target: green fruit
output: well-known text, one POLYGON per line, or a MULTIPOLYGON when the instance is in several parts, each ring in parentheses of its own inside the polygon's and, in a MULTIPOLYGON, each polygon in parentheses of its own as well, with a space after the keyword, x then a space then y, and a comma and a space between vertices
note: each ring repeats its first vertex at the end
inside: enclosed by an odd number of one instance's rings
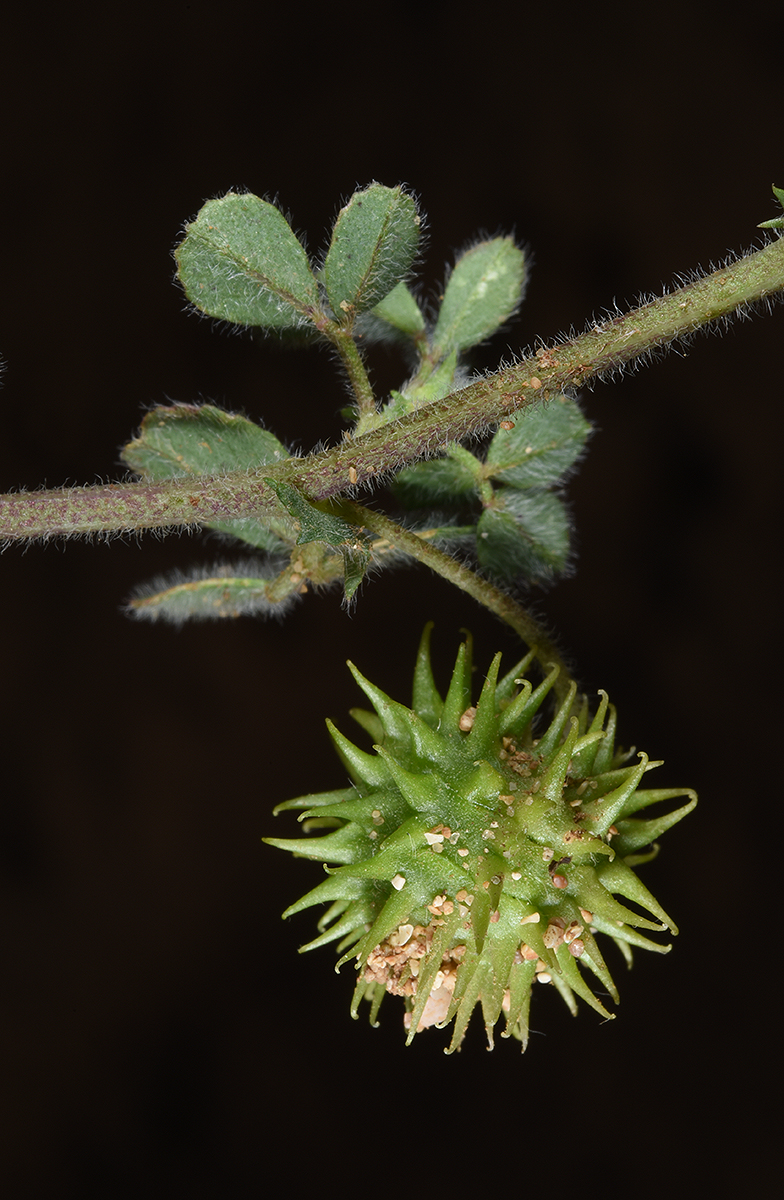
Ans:
POLYGON ((303 809, 304 831, 328 828, 328 833, 309 839, 264 839, 271 845, 324 861, 329 877, 286 911, 287 917, 319 903, 330 904, 319 923, 320 936, 301 948, 307 950, 338 940, 339 966, 355 958, 359 971, 351 1014, 367 998, 373 1022, 386 992, 405 997, 408 1042, 425 1027, 455 1022, 449 1051, 459 1048, 474 1006, 480 1003, 491 1048, 495 1024, 504 1013, 506 1030, 527 1045, 530 998, 533 982, 552 983, 574 1013, 578 995, 605 1018, 611 1015, 589 988, 585 973, 593 974, 617 1003, 617 991, 594 935, 608 934, 631 959, 631 945, 664 952, 670 949, 638 931, 678 930, 631 868, 655 856, 653 841, 695 807, 695 793, 678 789, 639 789, 643 774, 654 765, 643 753, 632 766, 614 750, 615 712, 605 693, 593 717, 574 687, 541 733, 534 720, 556 679, 557 668, 536 688, 521 677, 533 659, 530 654, 499 681, 500 654, 494 659, 475 708, 471 700, 471 640, 461 646, 445 700, 438 694, 431 670, 428 625, 421 642, 415 669, 412 710, 393 701, 350 666, 375 712, 351 712, 375 742, 373 755, 357 748, 330 724, 330 733, 354 783, 347 790, 296 798, 275 810, 303 809), (632 816, 650 805, 679 796, 689 797, 685 806, 651 820, 632 816), (624 899, 649 913, 650 918, 624 905, 624 899))

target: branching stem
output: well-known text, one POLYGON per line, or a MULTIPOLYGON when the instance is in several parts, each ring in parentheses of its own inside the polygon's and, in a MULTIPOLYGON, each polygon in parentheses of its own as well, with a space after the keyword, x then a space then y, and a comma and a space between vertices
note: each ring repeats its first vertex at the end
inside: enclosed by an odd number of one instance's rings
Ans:
POLYGON ((553 688, 559 699, 564 699, 573 681, 564 661, 553 641, 531 614, 509 596, 472 570, 415 533, 399 525, 383 514, 348 500, 338 500, 330 506, 334 513, 350 523, 380 536, 393 546, 425 565, 449 582, 471 596, 512 628, 535 655, 545 673, 554 666, 558 666, 559 672, 553 688))
POLYGON ((593 325, 587 332, 526 357, 517 364, 475 382, 394 422, 323 452, 249 472, 175 480, 156 485, 141 483, 16 494, 0 497, 0 540, 179 526, 250 516, 286 518, 264 477, 293 483, 311 500, 334 498, 352 486, 375 480, 421 457, 442 455, 451 443, 476 434, 529 404, 573 392, 658 348, 688 337, 701 328, 784 291, 784 238, 778 238, 763 248, 628 313, 593 325))

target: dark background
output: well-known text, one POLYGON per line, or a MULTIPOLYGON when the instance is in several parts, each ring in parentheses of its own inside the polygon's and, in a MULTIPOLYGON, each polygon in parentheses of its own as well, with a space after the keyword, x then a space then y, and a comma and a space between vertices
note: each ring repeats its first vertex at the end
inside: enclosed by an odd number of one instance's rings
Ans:
MULTIPOLYGON (((781 742, 779 572, 782 308, 582 397, 598 434, 570 491, 577 522, 578 573, 535 601, 590 689, 606 688, 620 709, 620 738, 667 760, 658 784, 696 786, 702 802, 644 877, 683 929, 669 958, 638 953, 631 975, 619 963, 620 1019, 604 1026, 585 1008, 575 1022, 549 990, 535 994, 530 1051, 501 1040, 488 1056, 478 1018, 460 1055, 443 1057, 444 1034, 431 1031, 406 1051, 396 1001, 386 1001, 379 1030, 348 1018, 352 971, 334 976, 331 950, 297 956, 314 922, 278 914, 321 876, 318 864, 289 861, 258 839, 294 828, 270 809, 289 796, 344 784, 323 726, 358 701, 345 658, 404 701, 421 625, 434 618, 439 662, 447 670, 462 625, 473 627, 480 665, 514 640, 489 617, 419 569, 368 585, 350 617, 335 594, 307 598, 282 626, 247 621, 175 631, 130 623, 119 608, 136 582, 220 551, 189 537, 10 548, 1 561, 4 774, 0 829, 0 1125, 9 1197, 247 1196, 272 1185, 310 1192, 324 1180, 375 1190, 454 1187, 474 1173, 494 1193, 524 1181, 542 1188, 621 1178, 638 1192, 761 1179, 770 1109, 760 1103, 780 1062, 770 997, 776 982, 776 765, 781 742)), ((482 231, 515 231, 535 257, 527 301, 518 319, 478 365, 572 326, 755 242, 757 222, 776 214, 769 184, 782 185, 782 5, 754 3, 719 9, 663 2, 653 5, 408 4, 273 11, 266 6, 169 4, 127 10, 85 4, 3 18, 2 100, 0 488, 118 478, 118 449, 152 403, 205 399, 244 411, 302 450, 338 436, 345 393, 328 354, 282 354, 270 345, 221 334, 184 312, 170 254, 182 225, 206 199, 238 186, 279 199, 316 251, 342 199, 371 179, 413 186, 430 218, 423 282, 434 293, 453 250, 482 231)), ((373 364, 382 387, 398 382, 392 358, 373 364)))

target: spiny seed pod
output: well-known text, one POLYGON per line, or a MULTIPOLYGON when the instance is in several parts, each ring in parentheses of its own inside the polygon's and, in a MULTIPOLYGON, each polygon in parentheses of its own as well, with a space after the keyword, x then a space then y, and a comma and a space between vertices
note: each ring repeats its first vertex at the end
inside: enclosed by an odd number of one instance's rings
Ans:
POLYGON ((330 828, 330 833, 310 839, 264 839, 271 845, 332 864, 327 879, 286 910, 286 917, 323 902, 330 904, 319 923, 320 936, 301 948, 305 951, 338 940, 339 966, 355 958, 359 971, 351 1015, 366 998, 374 1023, 385 992, 405 997, 408 1042, 425 1027, 455 1022, 449 1051, 459 1048, 474 1006, 480 1003, 491 1049, 495 1024, 504 1012, 506 1031, 527 1044, 530 999, 533 982, 552 983, 574 1014, 578 995, 605 1018, 611 1015, 589 987, 583 971, 591 972, 617 1003, 618 994, 594 935, 609 934, 630 962, 632 945, 663 952, 670 949, 638 931, 677 932, 675 925, 631 868, 655 856, 654 840, 693 809, 697 797, 686 789, 639 789, 643 774, 654 765, 643 753, 633 766, 614 750, 616 714, 605 693, 593 718, 573 686, 542 733, 534 729, 534 719, 558 676, 555 668, 536 689, 522 677, 533 657, 527 656, 499 681, 500 654, 494 659, 475 707, 471 701, 471 645, 462 644, 445 700, 436 689, 430 663, 428 625, 420 645, 414 677, 412 710, 394 701, 350 667, 376 713, 351 712, 376 743, 373 754, 360 750, 329 724, 331 735, 354 783, 346 790, 302 797, 280 805, 276 811, 303 809, 304 830, 330 828), (632 816, 650 805, 682 796, 689 802, 666 815, 644 820, 632 816), (650 913, 652 920, 627 907, 618 896, 650 913))

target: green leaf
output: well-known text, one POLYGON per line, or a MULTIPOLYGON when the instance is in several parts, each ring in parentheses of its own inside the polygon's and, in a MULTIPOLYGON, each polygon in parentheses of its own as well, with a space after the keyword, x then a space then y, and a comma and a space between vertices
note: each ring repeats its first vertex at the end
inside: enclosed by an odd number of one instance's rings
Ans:
MULTIPOLYGON (((757 228, 784 229, 784 215, 780 215, 779 217, 768 220, 759 224, 757 228)), ((780 204, 784 207, 784 189, 780 189, 773 185, 772 189, 776 198, 780 204)))
POLYGON ((403 393, 407 398, 411 409, 443 398, 455 390, 458 367, 457 356, 457 351, 451 351, 427 377, 416 383, 405 387, 403 393))
POLYGON ((413 338, 425 332, 425 322, 423 314, 413 294, 404 282, 396 285, 383 300, 372 309, 371 315, 378 318, 399 332, 413 338))
POLYGON ((145 416, 138 437, 124 447, 122 456, 127 465, 151 482, 190 475, 212 475, 249 469, 280 462, 289 457, 287 450, 276 437, 247 418, 209 405, 202 406, 179 404, 173 406, 156 408, 145 416))
POLYGON ((499 429, 489 445, 486 460, 489 477, 519 488, 550 486, 558 481, 580 456, 592 428, 575 402, 563 398, 527 408, 516 417, 513 430, 499 429))
POLYGON ((365 575, 369 566, 371 556, 366 542, 355 540, 352 545, 343 546, 344 572, 344 592, 345 598, 348 602, 353 598, 365 575))
POLYGON ((358 531, 351 524, 332 514, 321 510, 308 501, 297 488, 283 482, 269 479, 264 481, 271 486, 284 506, 300 525, 300 532, 296 545, 312 542, 323 542, 334 547, 355 543, 359 536, 358 531))
POLYGON ((413 348, 421 356, 428 350, 425 318, 413 294, 405 283, 400 283, 377 305, 369 311, 359 314, 353 327, 353 336, 365 346, 395 341, 409 349, 413 348))
POLYGON ((415 464, 400 471, 396 477, 393 486, 396 497, 405 508, 410 510, 422 508, 449 509, 460 507, 477 495, 476 479, 464 464, 449 458, 443 458, 415 464))
POLYGON ((417 251, 420 221, 414 200, 399 187, 389 188, 373 183, 364 191, 356 192, 338 215, 324 266, 324 281, 329 301, 336 317, 349 316, 374 308, 400 283, 411 268, 417 251))
POLYGON ((176 252, 179 278, 188 298, 197 308, 213 317, 240 325, 286 330, 311 321, 320 308, 318 288, 304 249, 280 211, 271 204, 253 195, 231 193, 223 198, 207 202, 192 223, 186 227, 186 235, 176 252))
POLYGON ((452 350, 462 352, 488 338, 514 313, 521 299, 525 276, 524 255, 511 238, 506 237, 478 243, 459 258, 449 278, 433 336, 433 345, 440 358, 452 350))
MULTIPOLYGON (((137 437, 123 448, 122 459, 130 469, 149 482, 188 476, 219 475, 277 463, 289 457, 285 448, 275 436, 246 418, 208 405, 202 406, 179 404, 174 406, 157 408, 146 415, 137 437)), ((272 552, 284 549, 284 542, 266 526, 253 518, 210 523, 209 527, 242 540, 257 548, 272 552)))
POLYGON ((522 576, 529 581, 545 582, 565 569, 569 553, 569 520, 563 501, 553 492, 499 488, 495 496, 502 506, 484 510, 477 526, 477 554, 480 567, 495 577, 509 582, 522 576))
POLYGON ((244 616, 280 616, 296 598, 300 584, 293 583, 281 596, 281 587, 275 586, 275 600, 270 598, 270 589, 277 581, 262 576, 263 564, 250 562, 228 566, 219 566, 195 571, 188 575, 178 572, 138 589, 128 606, 129 615, 149 621, 163 621, 179 625, 189 620, 214 620, 244 616))
POLYGON ((452 352, 442 361, 436 369, 421 382, 407 385, 402 391, 391 390, 389 402, 379 412, 377 424, 388 423, 397 419, 423 405, 445 397, 455 390, 455 379, 457 368, 457 352, 452 352))
POLYGON ((344 589, 346 600, 352 599, 364 576, 370 563, 370 553, 367 538, 354 526, 335 515, 321 510, 313 505, 294 487, 285 483, 268 479, 267 483, 273 488, 281 502, 300 525, 300 534, 297 540, 298 545, 313 542, 321 542, 341 550, 344 567, 344 589))

